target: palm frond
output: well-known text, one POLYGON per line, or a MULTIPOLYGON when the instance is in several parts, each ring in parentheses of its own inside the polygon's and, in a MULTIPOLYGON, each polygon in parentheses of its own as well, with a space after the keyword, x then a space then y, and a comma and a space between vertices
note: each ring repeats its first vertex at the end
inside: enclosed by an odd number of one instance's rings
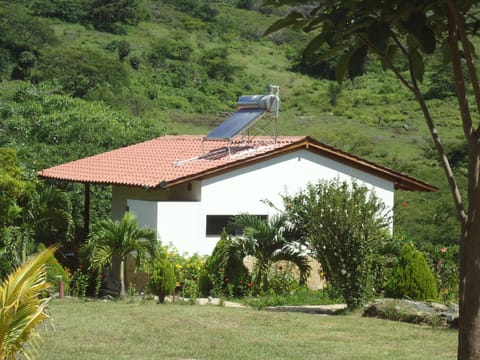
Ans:
POLYGON ((307 255, 303 253, 291 245, 287 245, 275 252, 275 254, 271 257, 272 262, 282 261, 289 261, 293 263, 298 267, 300 274, 300 283, 305 283, 309 275, 311 270, 310 261, 307 255))
POLYGON ((32 258, 28 260, 11 274, 7 278, 0 286, 0 358, 14 358, 16 353, 21 353, 29 359, 36 350, 38 335, 35 330, 38 325, 49 316, 44 312, 49 298, 40 298, 41 293, 50 287, 46 280, 46 263, 53 255, 55 248, 49 248, 44 250, 32 258))

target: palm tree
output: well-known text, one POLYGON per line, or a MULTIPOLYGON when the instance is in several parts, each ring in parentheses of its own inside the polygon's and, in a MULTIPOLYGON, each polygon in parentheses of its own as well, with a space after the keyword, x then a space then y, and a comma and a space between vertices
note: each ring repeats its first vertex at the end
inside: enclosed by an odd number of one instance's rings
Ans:
POLYGON ((309 275, 310 269, 308 257, 299 249, 295 246, 294 242, 288 239, 288 228, 283 215, 275 215, 265 220, 253 215, 244 214, 236 217, 234 221, 235 225, 243 228, 243 236, 232 240, 229 245, 225 247, 223 257, 227 261, 234 259, 242 259, 246 256, 252 256, 256 259, 252 273, 253 289, 258 292, 261 291, 265 292, 268 288, 268 274, 272 265, 278 261, 289 261, 297 265, 300 273, 300 282, 304 283, 309 275))
POLYGON ((31 359, 38 346, 38 334, 35 329, 42 321, 48 318, 45 309, 49 298, 41 298, 40 295, 51 286, 46 280, 47 276, 46 263, 53 255, 55 248, 49 248, 44 250, 18 267, 15 271, 8 276, 0 286, 0 359, 15 359, 17 353, 21 353, 26 359, 31 359))
POLYGON ((87 250, 90 255, 90 267, 102 272, 104 267, 112 264, 113 258, 118 257, 120 261, 119 281, 120 283, 120 297, 125 297, 125 263, 128 256, 132 256, 136 258, 138 268, 141 260, 148 255, 154 256, 157 244, 157 239, 156 232, 151 229, 139 227, 135 217, 132 213, 126 213, 120 221, 104 220, 97 224, 87 244, 87 250))

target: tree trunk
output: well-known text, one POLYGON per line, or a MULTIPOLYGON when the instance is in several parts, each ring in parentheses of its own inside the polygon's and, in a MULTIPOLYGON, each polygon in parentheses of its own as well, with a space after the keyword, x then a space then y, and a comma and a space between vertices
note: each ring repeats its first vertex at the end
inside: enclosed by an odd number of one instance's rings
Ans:
POLYGON ((468 196, 469 204, 467 222, 462 228, 460 252, 460 312, 458 342, 458 359, 464 360, 471 359, 480 359, 480 186, 479 181, 480 153, 477 145, 469 147, 470 160, 469 167, 469 183, 468 196))
POLYGON ((125 298, 125 274, 124 270, 125 266, 125 260, 122 258, 120 262, 120 275, 119 273, 120 279, 120 298, 125 298))
POLYGON ((468 74, 473 87, 478 108, 480 109, 480 88, 464 27, 463 19, 460 15, 454 0, 448 0, 447 5, 449 44, 453 71, 464 134, 468 144, 469 163, 468 168, 468 211, 464 218, 460 215, 461 226, 459 288, 460 311, 457 358, 463 360, 480 359, 480 182, 480 159, 479 130, 473 128, 472 117, 469 107, 468 94, 463 71, 462 62, 465 57, 467 64, 468 74), (459 48, 459 42, 463 47, 463 54, 459 48))

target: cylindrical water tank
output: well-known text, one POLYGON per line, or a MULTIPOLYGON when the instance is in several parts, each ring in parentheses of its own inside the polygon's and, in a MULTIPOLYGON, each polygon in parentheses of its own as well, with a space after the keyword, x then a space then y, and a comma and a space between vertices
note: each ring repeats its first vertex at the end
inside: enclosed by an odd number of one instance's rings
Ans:
POLYGON ((238 109, 260 109, 265 110, 270 112, 274 112, 279 109, 280 101, 276 95, 270 94, 268 95, 247 95, 239 97, 237 104, 238 109))

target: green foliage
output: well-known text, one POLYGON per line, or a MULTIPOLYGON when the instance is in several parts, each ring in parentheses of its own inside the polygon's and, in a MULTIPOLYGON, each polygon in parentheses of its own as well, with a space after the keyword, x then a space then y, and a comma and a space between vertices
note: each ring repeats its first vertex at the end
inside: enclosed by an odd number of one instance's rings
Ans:
POLYGON ((416 300, 424 300, 437 298, 437 290, 435 278, 422 253, 417 250, 412 244, 405 244, 402 249, 397 263, 385 285, 385 296, 396 298, 410 298, 416 300))
POLYGON ((41 297, 42 293, 49 289, 50 285, 46 280, 47 276, 46 262, 53 257, 55 249, 49 248, 39 253, 24 263, 0 283, 0 353, 3 359, 15 359, 19 354, 31 359, 38 349, 38 340, 39 336, 36 327, 48 318, 46 308, 49 298, 41 297))
POLYGON ((155 230, 139 227, 135 217, 132 213, 125 213, 124 217, 120 220, 116 221, 110 220, 103 220, 97 223, 93 228, 88 242, 84 245, 86 252, 89 256, 91 270, 96 270, 101 273, 105 266, 112 266, 114 258, 118 258, 120 262, 119 282, 121 287, 120 292, 121 297, 125 297, 125 279, 124 275, 126 258, 132 255, 136 260, 136 266, 139 267, 142 260, 149 256, 154 256, 158 242, 155 230))
POLYGON ((278 295, 287 294, 292 293, 300 287, 298 279, 298 275, 295 274, 296 267, 294 264, 287 262, 282 262, 274 265, 272 270, 271 268, 268 275, 268 292, 278 295))
POLYGON ((164 303, 165 296, 166 296, 172 293, 176 286, 176 279, 173 264, 166 259, 161 257, 154 262, 150 275, 149 286, 153 294, 158 295, 158 303, 164 303))
POLYGON ((240 69, 240 67, 236 66, 231 63, 228 58, 229 52, 227 47, 220 48, 215 48, 204 52, 202 58, 201 63, 205 68, 209 78, 212 79, 222 81, 232 82, 235 77, 240 69))
POLYGON ((198 287, 200 295, 204 297, 210 296, 211 292, 213 289, 213 283, 207 273, 203 272, 199 274, 198 283, 198 287))
POLYGON ((224 250, 223 259, 235 257, 242 261, 247 256, 251 256, 255 258, 252 273, 252 289, 256 294, 266 293, 269 288, 269 274, 273 264, 279 261, 289 261, 297 266, 299 274, 299 283, 304 284, 310 272, 310 267, 308 258, 295 242, 289 236, 287 219, 281 215, 275 215, 271 216, 267 219, 263 219, 253 215, 244 214, 235 217, 234 222, 235 226, 243 229, 243 237, 232 239, 224 250))
POLYGON ((314 256, 320 263, 328 281, 341 292, 349 308, 357 308, 374 293, 375 280, 378 264, 378 250, 382 241, 387 235, 388 220, 384 205, 370 190, 354 181, 350 184, 345 181, 331 180, 308 185, 307 189, 293 196, 285 195, 283 199, 285 204, 287 216, 294 227, 297 237, 310 248, 314 256))
POLYGON ((89 277, 88 273, 84 271, 82 263, 80 264, 74 272, 71 277, 70 286, 71 291, 71 295, 77 297, 84 299, 86 296, 89 283, 89 277))
POLYGON ((71 23, 79 22, 85 17, 86 11, 84 6, 85 2, 81 0, 36 0, 31 7, 33 14, 44 17, 51 17, 60 19, 67 22, 73 22, 71 23))
POLYGON ((160 124, 127 116, 120 112, 114 110, 102 103, 76 99, 63 95, 44 94, 35 87, 19 88, 15 96, 19 100, 13 112, 0 124, 0 144, 18 148, 23 162, 31 168, 44 168, 52 165, 105 151, 134 143, 163 133, 163 128, 160 124))
POLYGON ((22 170, 18 165, 17 157, 14 149, 0 148, 0 224, 0 228, 10 225, 16 224, 22 213, 22 208, 26 206, 31 195, 29 191, 33 190, 30 183, 28 183, 24 177, 22 170))
POLYGON ((10 50, 13 56, 17 56, 23 51, 37 51, 43 47, 49 45, 54 45, 58 40, 48 23, 44 20, 30 15, 24 7, 13 5, 0 8, 0 46, 10 50))
POLYGON ((86 48, 55 48, 43 50, 39 59, 38 67, 32 76, 35 81, 55 81, 65 93, 77 97, 85 97, 92 94, 95 90, 104 89, 108 94, 120 91, 122 87, 127 86, 129 79, 125 67, 115 59, 106 55, 102 52, 86 48))
POLYGON ((212 21, 219 12, 213 8, 203 1, 199 0, 186 0, 182 1, 168 0, 164 3, 175 5, 173 6, 180 11, 207 22, 212 21))
POLYGON ((443 246, 445 245, 424 244, 421 249, 425 256, 428 264, 435 276, 439 293, 439 296, 444 302, 453 301, 458 303, 459 289, 459 280, 458 276, 459 270, 459 245, 443 246))
MULTIPOLYGON (((47 281, 51 286, 51 290, 58 292, 59 290, 59 285, 60 281, 63 281, 64 287, 64 294, 69 294, 70 290, 71 275, 69 269, 62 266, 59 262, 55 255, 51 255, 53 256, 46 262, 47 274, 47 281)), ((39 251, 43 251, 47 248, 41 243, 38 248, 39 251)))
POLYGON ((118 56, 120 61, 124 61, 125 59, 129 54, 131 50, 131 47, 129 42, 124 40, 122 40, 118 42, 118 56))
POLYGON ((344 302, 344 300, 340 294, 331 287, 326 287, 319 290, 310 290, 305 287, 300 287, 291 292, 280 294, 268 294, 254 297, 248 296, 242 299, 242 303, 257 309, 262 309, 268 306, 290 306, 313 305, 319 305, 340 304, 344 302))
POLYGON ((180 254, 177 249, 164 246, 163 249, 166 257, 173 267, 176 280, 176 292, 181 296, 192 299, 196 298, 200 295, 199 282, 200 277, 204 272, 204 258, 198 254, 194 254, 190 256, 180 254))
POLYGON ((143 8, 140 0, 89 0, 86 14, 85 21, 90 22, 96 30, 111 32, 118 34, 125 33, 125 29, 124 25, 136 25, 147 16, 143 8))
POLYGON ((146 52, 145 56, 147 60, 153 68, 161 68, 166 65, 166 61, 168 60, 189 61, 193 52, 193 48, 187 39, 186 34, 178 33, 174 38, 163 38, 152 44, 151 48, 146 52))
POLYGON ((229 256, 226 256, 232 239, 228 237, 226 230, 224 229, 219 240, 216 245, 211 256, 207 260, 205 264, 205 271, 212 283, 213 287, 213 292, 218 296, 243 296, 248 292, 252 284, 247 269, 243 263, 243 258, 237 254, 233 253, 229 256))

